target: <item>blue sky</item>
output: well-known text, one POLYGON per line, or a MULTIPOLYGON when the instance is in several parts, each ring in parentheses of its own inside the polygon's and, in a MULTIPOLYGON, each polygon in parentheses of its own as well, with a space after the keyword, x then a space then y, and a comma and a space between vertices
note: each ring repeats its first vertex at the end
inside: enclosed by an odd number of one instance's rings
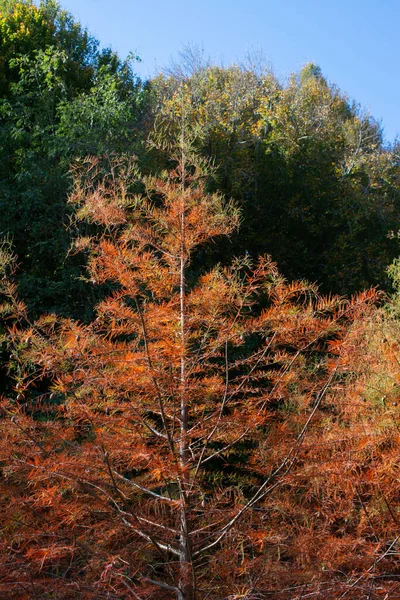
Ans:
POLYGON ((110 46, 124 57, 130 50, 138 52, 143 61, 136 70, 143 78, 149 77, 166 65, 188 43, 204 48, 205 55, 225 64, 240 61, 250 49, 263 51, 277 76, 284 79, 310 61, 317 63, 328 80, 338 86, 382 123, 386 138, 390 143, 400 132, 399 102, 400 98, 400 1, 394 0, 253 0, 61 0, 61 5, 68 10, 99 39, 103 46, 110 46))

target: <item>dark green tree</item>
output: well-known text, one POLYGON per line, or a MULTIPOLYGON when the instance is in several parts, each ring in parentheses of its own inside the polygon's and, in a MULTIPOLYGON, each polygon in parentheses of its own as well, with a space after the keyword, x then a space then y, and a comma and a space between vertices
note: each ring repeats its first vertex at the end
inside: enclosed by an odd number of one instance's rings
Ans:
POLYGON ((70 211, 66 202, 70 184, 69 169, 73 159, 89 154, 108 155, 117 152, 134 152, 137 148, 137 119, 143 94, 142 84, 133 73, 131 57, 123 61, 109 49, 100 50, 98 42, 68 13, 60 9, 58 3, 50 0, 36 6, 31 2, 4 2, 0 8, 0 79, 1 83, 0 112, 0 235, 12 241, 20 262, 20 293, 36 313, 51 310, 83 316, 88 305, 87 292, 77 278, 81 271, 81 264, 74 259, 65 259, 70 243, 70 236, 66 229, 70 211))

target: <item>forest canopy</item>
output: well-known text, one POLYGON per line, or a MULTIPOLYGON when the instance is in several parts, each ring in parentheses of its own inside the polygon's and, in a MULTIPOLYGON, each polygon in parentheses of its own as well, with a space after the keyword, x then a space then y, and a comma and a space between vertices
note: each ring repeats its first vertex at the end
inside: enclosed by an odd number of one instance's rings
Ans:
POLYGON ((151 148, 154 136, 172 133, 181 110, 180 89, 184 81, 187 116, 199 155, 215 164, 215 173, 208 185, 236 200, 242 211, 242 227, 228 244, 220 242, 213 251, 208 264, 243 254, 271 254, 287 278, 304 278, 318 283, 325 292, 350 294, 375 284, 389 291, 390 286, 385 269, 398 254, 399 211, 398 148, 384 145, 379 124, 325 79, 319 68, 310 63, 286 82, 280 82, 271 70, 247 63, 224 68, 207 63, 188 50, 181 65, 144 83, 135 75, 133 59, 120 59, 111 49, 100 49, 98 41, 52 0, 35 4, 7 0, 2 3, 0 29, 0 76, 1 198, 0 231, 13 242, 20 261, 20 292, 36 313, 52 309, 76 316, 90 315, 89 294, 78 280, 82 273, 82 261, 71 256, 65 260, 73 235, 66 229, 72 212, 66 203, 71 186, 70 168, 74 161, 87 155, 135 154, 145 172, 157 172, 168 166, 168 156, 151 148))

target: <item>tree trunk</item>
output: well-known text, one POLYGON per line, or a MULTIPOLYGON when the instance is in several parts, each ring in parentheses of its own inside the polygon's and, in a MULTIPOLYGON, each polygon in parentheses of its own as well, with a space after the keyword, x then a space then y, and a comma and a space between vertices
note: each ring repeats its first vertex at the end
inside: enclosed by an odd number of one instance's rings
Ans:
POLYGON ((194 577, 191 543, 187 523, 187 518, 185 505, 183 503, 181 511, 180 552, 179 560, 180 564, 180 578, 179 585, 178 600, 195 600, 194 577))
POLYGON ((179 552, 180 574, 178 600, 195 600, 194 574, 191 544, 187 516, 187 510, 188 491, 190 494, 190 480, 188 468, 189 457, 187 433, 188 429, 188 410, 186 390, 186 351, 185 328, 185 311, 186 279, 185 275, 186 258, 185 235, 185 146, 184 133, 185 129, 184 110, 182 110, 181 153, 181 190, 182 194, 181 215, 180 279, 180 324, 181 346, 181 365, 180 382, 181 386, 180 419, 180 444, 179 459, 181 471, 180 484, 180 498, 181 502, 180 515, 180 529, 179 552))

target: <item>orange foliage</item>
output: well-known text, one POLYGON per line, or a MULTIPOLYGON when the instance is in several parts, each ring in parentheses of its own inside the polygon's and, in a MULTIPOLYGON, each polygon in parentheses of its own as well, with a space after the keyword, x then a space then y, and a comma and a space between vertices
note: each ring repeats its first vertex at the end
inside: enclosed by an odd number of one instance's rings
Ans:
MULTIPOLYGON (((207 194, 202 173, 182 160, 168 177, 144 179, 145 193, 135 197, 115 178, 100 177, 94 161, 90 166, 91 177, 83 185, 78 178, 73 197, 83 219, 106 226, 98 238, 86 239, 84 246, 91 249, 90 276, 96 282, 113 282, 115 291, 97 306, 97 317, 89 326, 48 316, 26 327, 21 321, 9 331, 17 370, 16 397, 2 398, 1 446, 4 559, 1 576, 10 598, 46 597, 66 598, 141 598, 193 600, 197 598, 318 598, 362 597, 364 585, 385 563, 395 527, 389 509, 396 500, 375 491, 392 481, 398 464, 394 449, 399 437, 393 424, 390 435, 374 428, 374 411, 361 402, 352 366, 365 320, 370 317, 377 294, 370 292, 350 300, 320 297, 314 287, 304 282, 286 283, 269 258, 261 258, 254 266, 247 258, 195 278, 190 272, 190 257, 206 240, 232 232, 238 221, 236 210, 219 196, 207 194), (50 379, 51 389, 42 390, 50 379)), ((379 418, 390 422, 390 413, 379 418)))

